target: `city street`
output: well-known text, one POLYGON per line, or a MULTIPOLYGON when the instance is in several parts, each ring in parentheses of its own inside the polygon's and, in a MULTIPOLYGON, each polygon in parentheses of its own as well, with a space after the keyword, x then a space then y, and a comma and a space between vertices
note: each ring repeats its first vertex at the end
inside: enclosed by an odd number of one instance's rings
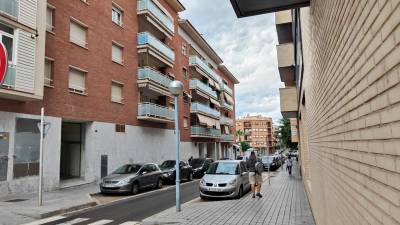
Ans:
MULTIPOLYGON (((135 224, 136 222, 174 206, 175 204, 175 188, 173 187, 163 190, 146 192, 133 197, 114 202, 106 205, 98 206, 93 208, 72 213, 67 215, 51 217, 40 221, 34 221, 28 225, 35 225, 44 224, 48 225, 63 224, 94 224, 98 225, 103 224, 122 224, 126 225, 131 224, 135 224)), ((198 180, 181 184, 181 195, 182 203, 187 202, 198 197, 199 196, 198 185, 198 180)))

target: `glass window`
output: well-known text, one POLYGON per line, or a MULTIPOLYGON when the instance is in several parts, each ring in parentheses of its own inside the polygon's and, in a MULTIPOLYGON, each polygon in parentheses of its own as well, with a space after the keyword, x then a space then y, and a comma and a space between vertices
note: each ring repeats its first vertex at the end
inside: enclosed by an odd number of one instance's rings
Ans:
POLYGON ((182 76, 185 81, 187 78, 187 69, 186 68, 182 68, 182 76))
POLYGON ((123 62, 123 48, 120 46, 114 43, 112 45, 112 60, 115 62, 122 64, 123 62))
POLYGON ((239 165, 238 163, 224 162, 218 162, 211 164, 211 165, 207 171, 207 174, 218 174, 225 175, 223 174, 230 175, 234 175, 239 174, 239 165))
POLYGON ((4 45, 7 51, 7 55, 9 63, 13 64, 14 54, 14 29, 3 24, 0 24, 0 40, 4 45))
POLYGON ((113 172, 111 173, 114 174, 127 174, 136 173, 141 167, 140 165, 132 164, 133 165, 128 164, 126 165, 124 165, 119 168, 113 172))
POLYGON ((53 68, 53 61, 48 59, 45 59, 45 65, 44 82, 45 86, 52 86, 53 84, 52 74, 53 68))
POLYGON ((53 18, 54 8, 48 6, 47 8, 46 15, 46 27, 47 31, 51 31, 52 32, 54 27, 53 22, 53 18))
POLYGON ((87 36, 87 28, 78 23, 74 21, 70 21, 70 41, 74 43, 83 47, 87 47, 87 40, 86 42, 87 36))
POLYGON ((186 56, 187 54, 187 46, 184 42, 182 45, 182 55, 186 56))
POLYGON ((183 122, 184 128, 188 128, 188 118, 186 117, 185 116, 183 122))
POLYGON ((76 93, 84 94, 86 93, 85 82, 86 73, 82 71, 76 69, 70 68, 69 77, 69 90, 76 93))
POLYGON ((122 17, 123 14, 121 10, 114 6, 112 8, 112 21, 116 24, 120 26, 124 25, 123 24, 122 17))
POLYGON ((111 93, 111 101, 119 103, 122 103, 123 101, 122 92, 122 88, 123 88, 122 84, 116 83, 117 82, 112 82, 111 93))

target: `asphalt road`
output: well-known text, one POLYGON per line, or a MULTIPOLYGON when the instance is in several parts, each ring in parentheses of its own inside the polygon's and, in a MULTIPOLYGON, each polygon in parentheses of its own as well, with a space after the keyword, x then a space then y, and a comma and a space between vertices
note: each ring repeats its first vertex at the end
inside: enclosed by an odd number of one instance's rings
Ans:
MULTIPOLYGON (((174 186, 166 190, 162 190, 141 194, 132 198, 125 199, 108 204, 99 206, 80 212, 73 213, 61 220, 55 222, 45 223, 48 225, 54 225, 69 221, 78 218, 90 218, 90 220, 77 224, 87 224, 92 221, 96 221, 104 219, 113 220, 113 224, 119 224, 128 221, 140 221, 150 216, 167 209, 175 205, 175 186, 174 186)), ((199 188, 198 190, 199 181, 197 180, 192 182, 181 184, 181 202, 183 203, 199 197, 199 188)))

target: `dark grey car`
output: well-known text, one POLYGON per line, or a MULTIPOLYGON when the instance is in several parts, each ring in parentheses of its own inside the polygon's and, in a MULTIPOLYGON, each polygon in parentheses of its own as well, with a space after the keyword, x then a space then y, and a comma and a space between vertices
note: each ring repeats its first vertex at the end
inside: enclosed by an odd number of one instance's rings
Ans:
POLYGON ((137 194, 140 190, 148 188, 162 188, 162 173, 157 164, 151 163, 147 163, 145 164, 127 164, 122 166, 109 175, 103 178, 100 184, 100 189, 102 193, 128 193, 137 194))

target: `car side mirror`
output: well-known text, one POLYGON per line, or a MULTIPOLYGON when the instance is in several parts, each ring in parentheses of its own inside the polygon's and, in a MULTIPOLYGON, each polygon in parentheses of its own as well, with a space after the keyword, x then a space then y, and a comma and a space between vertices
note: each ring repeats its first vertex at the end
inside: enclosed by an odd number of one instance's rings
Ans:
POLYGON ((142 170, 141 175, 143 175, 147 174, 147 171, 143 171, 142 170))
POLYGON ((242 172, 241 175, 242 176, 246 175, 246 172, 242 172))

